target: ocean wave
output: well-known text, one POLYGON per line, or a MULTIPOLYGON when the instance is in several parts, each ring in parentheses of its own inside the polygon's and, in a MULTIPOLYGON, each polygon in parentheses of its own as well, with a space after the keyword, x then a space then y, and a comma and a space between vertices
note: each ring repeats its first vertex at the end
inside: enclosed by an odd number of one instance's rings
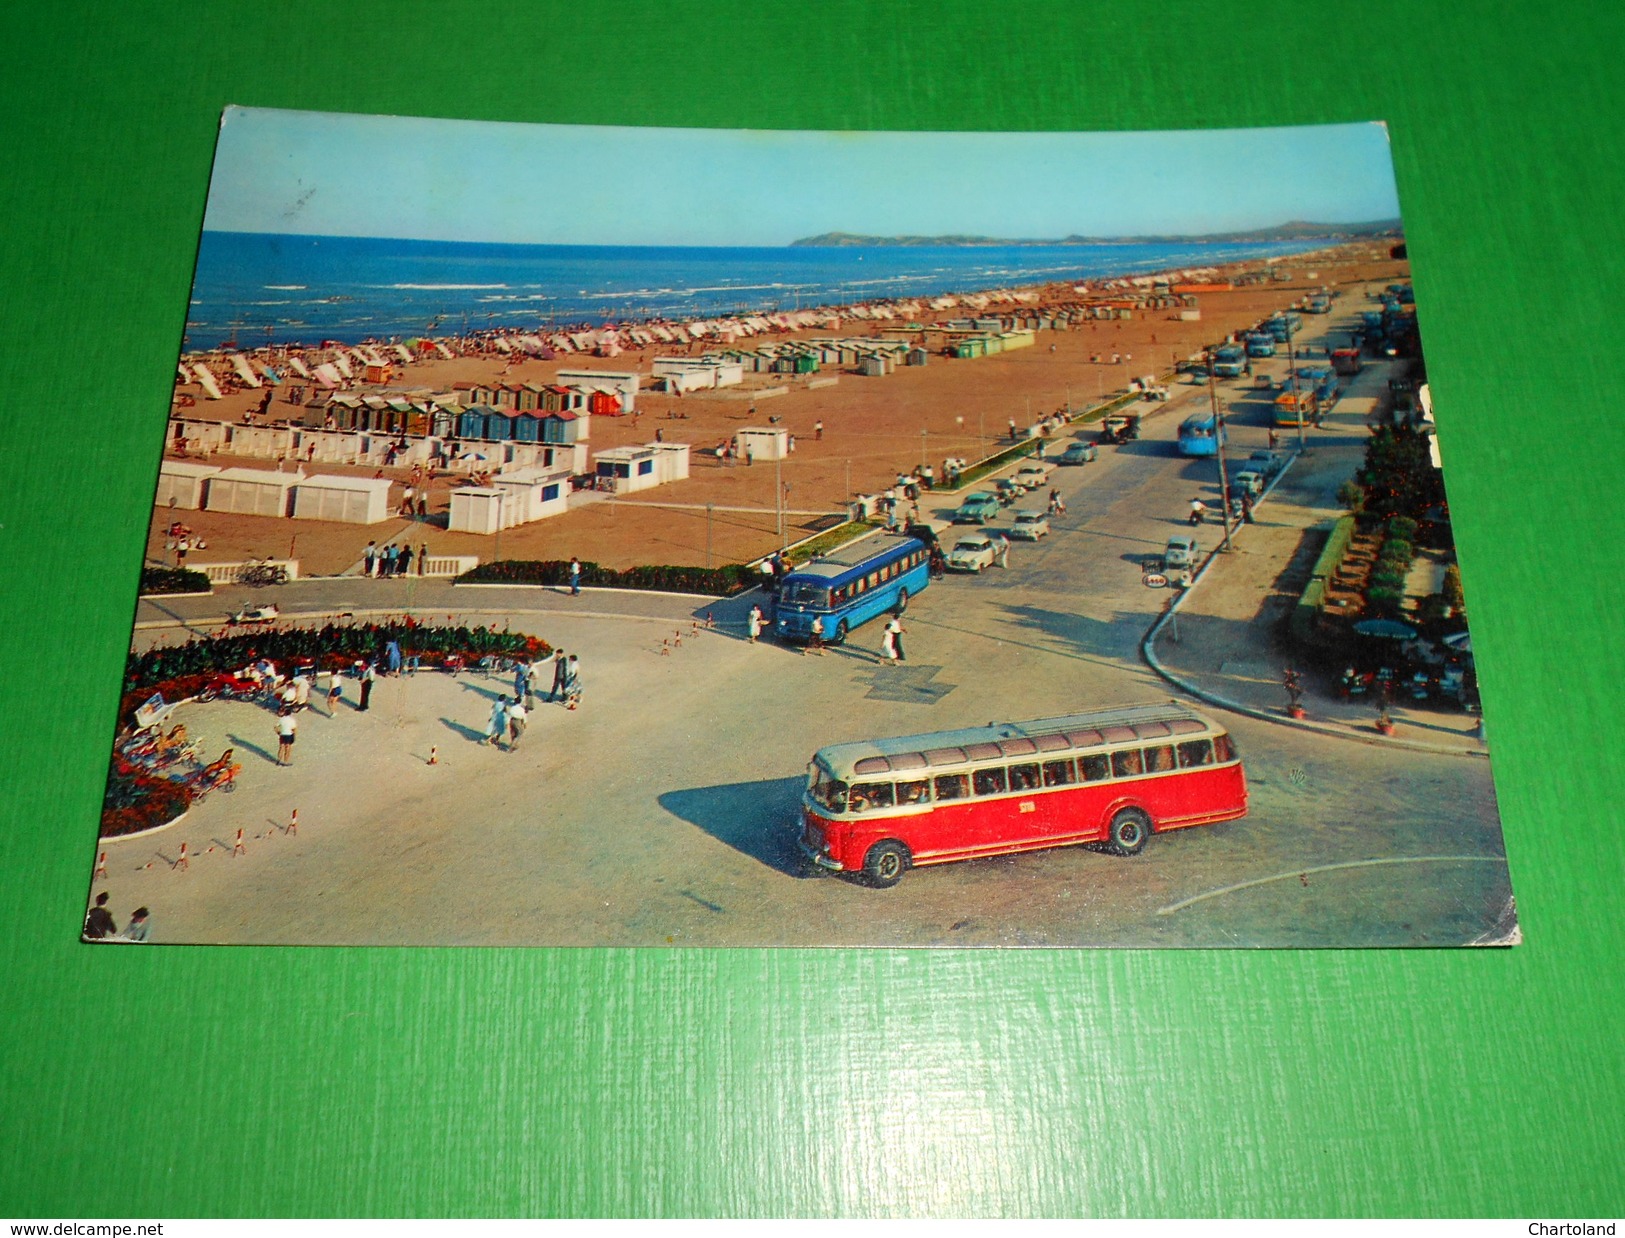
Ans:
POLYGON ((266 301, 256 301, 247 303, 254 306, 274 306, 287 305, 293 303, 289 300, 268 300, 266 301))
POLYGON ((303 290, 307 290, 307 285, 261 285, 266 290, 286 291, 303 290))
POLYGON ((505 289, 509 287, 506 283, 486 284, 440 283, 397 283, 389 285, 368 285, 368 287, 392 290, 460 291, 472 291, 505 289))

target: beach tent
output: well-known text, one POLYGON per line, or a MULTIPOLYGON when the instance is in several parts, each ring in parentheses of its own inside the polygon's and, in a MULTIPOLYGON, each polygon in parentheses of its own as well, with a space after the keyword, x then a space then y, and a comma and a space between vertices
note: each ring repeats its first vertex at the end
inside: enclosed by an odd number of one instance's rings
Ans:
POLYGON ((349 359, 342 350, 335 353, 329 367, 335 369, 344 379, 349 380, 354 376, 349 359))
POLYGON ((182 363, 178 363, 177 370, 177 381, 182 384, 188 384, 194 381, 193 377, 186 365, 182 363))
POLYGON ((220 467, 182 461, 163 460, 161 464, 159 482, 154 506, 155 510, 174 509, 198 510, 202 507, 208 479, 223 471, 220 467))
POLYGON ((287 360, 287 364, 289 369, 302 378, 309 379, 311 376, 309 371, 302 359, 290 356, 287 360))
POLYGON ((233 354, 228 358, 231 366, 241 380, 249 387, 258 388, 262 385, 260 379, 253 371, 245 357, 240 354, 233 354))
POLYGON ((348 523, 373 524, 390 519, 390 481, 386 478, 314 475, 300 479, 294 488, 292 515, 296 518, 348 523))
POLYGON ((432 344, 439 353, 443 359, 452 359, 453 355, 444 345, 437 341, 432 344))
POLYGON ((302 475, 247 468, 229 468, 211 477, 203 501, 205 510, 276 517, 289 515, 290 492, 302 479, 302 475))
POLYGON ((413 359, 409 350, 405 347, 401 345, 392 345, 392 350, 399 358, 404 363, 410 363, 413 359))
POLYGON ((202 362, 196 362, 193 367, 198 383, 210 399, 217 400, 222 398, 222 393, 214 376, 202 362))

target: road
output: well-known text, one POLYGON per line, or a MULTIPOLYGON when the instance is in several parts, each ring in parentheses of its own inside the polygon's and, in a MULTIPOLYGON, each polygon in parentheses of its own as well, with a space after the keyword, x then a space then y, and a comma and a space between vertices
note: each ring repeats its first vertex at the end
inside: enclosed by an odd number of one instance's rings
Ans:
MULTIPOLYGON (((292 769, 274 766, 271 715, 245 702, 184 706, 184 722, 246 762, 238 791, 210 796, 177 825, 150 837, 104 844, 114 906, 150 905, 163 941, 544 945, 1255 946, 1427 945, 1498 939, 1505 931, 1510 894, 1487 762, 1454 755, 1386 749, 1243 716, 1227 717, 1245 761, 1253 798, 1246 819, 1154 838, 1141 856, 1125 860, 1083 846, 920 870, 889 891, 806 873, 793 848, 799 790, 811 751, 828 743, 1167 698, 1173 691, 1140 661, 1139 644, 1168 595, 1141 585, 1140 560, 1182 530, 1192 494, 1218 499, 1216 462, 1180 458, 1173 445, 1179 420, 1208 401, 1205 387, 1185 385, 1145 423, 1141 440, 1054 475, 1069 509, 1045 540, 1013 549, 1008 570, 939 582, 910 602, 906 666, 880 665, 878 623, 822 658, 741 637, 747 598, 720 603, 657 595, 472 588, 348 579, 288 585, 276 598, 286 611, 452 614, 533 632, 582 657, 587 688, 581 710, 540 706, 517 753, 475 742, 501 681, 433 674, 380 682, 369 714, 305 715, 292 769), (245 830, 246 854, 231 855, 236 829, 245 830), (191 858, 184 872, 173 866, 184 839, 191 858), (695 630, 708 609, 719 626, 695 630)), ((1351 472, 1364 440, 1360 406, 1386 379, 1375 365, 1272 502, 1319 500, 1351 472)), ((175 638, 238 600, 229 594, 142 607, 139 642, 175 638)), ((1240 456, 1266 443, 1263 403, 1236 401, 1231 446, 1240 456)), ((1264 656, 1238 631, 1236 661, 1264 656)))

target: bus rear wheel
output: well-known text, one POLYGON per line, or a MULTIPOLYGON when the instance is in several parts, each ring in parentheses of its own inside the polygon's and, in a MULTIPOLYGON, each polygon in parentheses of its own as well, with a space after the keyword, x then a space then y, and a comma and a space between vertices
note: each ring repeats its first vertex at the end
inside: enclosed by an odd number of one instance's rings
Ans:
POLYGON ((908 590, 905 587, 899 590, 896 606, 896 612, 900 614, 907 610, 909 598, 908 590))
POLYGON ((889 888, 896 885, 910 866, 910 859, 906 848, 898 842, 888 840, 877 843, 870 848, 865 858, 863 872, 869 884, 878 888, 889 888))
POLYGON ((1144 812, 1131 808, 1120 811, 1112 820, 1106 841, 1108 849, 1115 854, 1122 856, 1133 856, 1143 850, 1152 831, 1152 822, 1144 812))

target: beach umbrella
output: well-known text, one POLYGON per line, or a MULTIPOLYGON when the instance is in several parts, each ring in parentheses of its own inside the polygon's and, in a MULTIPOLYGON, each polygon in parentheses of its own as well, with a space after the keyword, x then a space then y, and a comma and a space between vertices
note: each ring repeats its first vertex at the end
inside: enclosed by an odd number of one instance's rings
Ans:
POLYGON ((1463 631, 1440 639, 1442 644, 1459 653, 1470 654, 1473 650, 1469 631, 1463 631))
POLYGON ((1417 631, 1413 626, 1394 620, 1377 618, 1362 621, 1353 625, 1353 630, 1360 635, 1378 639, 1393 640, 1408 640, 1417 636, 1417 631))

